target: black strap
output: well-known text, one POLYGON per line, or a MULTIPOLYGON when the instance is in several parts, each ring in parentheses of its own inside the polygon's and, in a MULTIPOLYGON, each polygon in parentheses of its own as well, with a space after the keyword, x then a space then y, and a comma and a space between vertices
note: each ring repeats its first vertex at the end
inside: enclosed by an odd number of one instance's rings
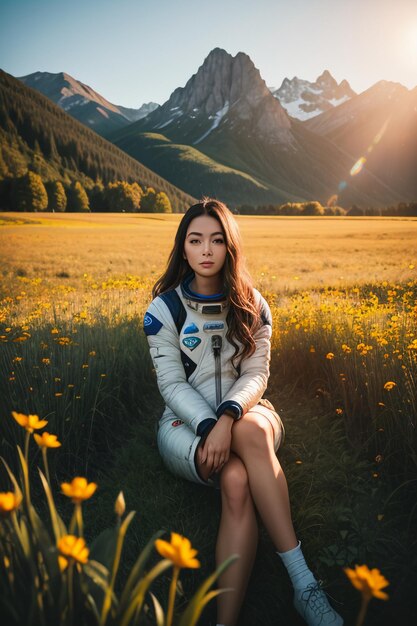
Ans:
POLYGON ((184 306, 176 290, 172 290, 160 294, 161 299, 165 302, 169 309, 177 329, 178 334, 179 334, 185 322, 186 316, 186 311, 184 306))

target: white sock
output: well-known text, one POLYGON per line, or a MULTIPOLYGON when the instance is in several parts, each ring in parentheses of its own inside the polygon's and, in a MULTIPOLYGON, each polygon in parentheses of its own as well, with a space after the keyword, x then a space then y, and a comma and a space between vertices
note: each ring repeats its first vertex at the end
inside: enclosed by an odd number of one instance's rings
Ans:
POLYGON ((316 579, 310 570, 307 565, 301 549, 301 543, 299 540, 298 546, 293 549, 282 553, 278 552, 277 553, 282 560, 287 570, 294 588, 297 589, 304 589, 308 584, 316 582, 316 579))

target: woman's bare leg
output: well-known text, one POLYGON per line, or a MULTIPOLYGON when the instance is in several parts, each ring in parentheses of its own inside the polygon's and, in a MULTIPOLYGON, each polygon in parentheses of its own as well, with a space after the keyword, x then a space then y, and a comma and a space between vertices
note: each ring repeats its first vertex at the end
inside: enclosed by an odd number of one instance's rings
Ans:
POLYGON ((275 546, 279 552, 285 552, 292 549, 298 545, 292 522, 287 484, 285 476, 274 451, 274 432, 271 424, 268 419, 258 413, 249 411, 244 417, 233 425, 231 449, 240 457, 244 464, 248 475, 251 494, 256 507, 267 530, 275 546))
POLYGON ((239 554, 239 559, 228 568, 218 580, 218 588, 228 588, 234 590, 219 595, 217 601, 217 622, 229 626, 235 626, 243 601, 255 558, 258 539, 258 529, 255 511, 249 487, 248 476, 244 465, 238 457, 231 452, 229 460, 223 468, 220 475, 222 510, 216 545, 216 562, 218 566, 233 554, 239 554))

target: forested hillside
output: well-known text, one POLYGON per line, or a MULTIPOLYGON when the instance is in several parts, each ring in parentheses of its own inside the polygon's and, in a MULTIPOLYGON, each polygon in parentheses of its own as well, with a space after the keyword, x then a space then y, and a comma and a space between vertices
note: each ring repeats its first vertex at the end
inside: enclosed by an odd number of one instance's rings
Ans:
POLYGON ((7 209, 13 180, 24 176, 28 170, 40 176, 44 183, 59 181, 68 187, 78 182, 87 190, 91 190, 97 183, 102 186, 118 180, 140 185, 142 189, 151 188, 157 192, 165 192, 170 201, 173 211, 180 212, 194 202, 193 198, 130 157, 118 148, 72 118, 43 95, 27 87, 8 74, 0 70, 0 159, 1 201, 2 207, 7 209))

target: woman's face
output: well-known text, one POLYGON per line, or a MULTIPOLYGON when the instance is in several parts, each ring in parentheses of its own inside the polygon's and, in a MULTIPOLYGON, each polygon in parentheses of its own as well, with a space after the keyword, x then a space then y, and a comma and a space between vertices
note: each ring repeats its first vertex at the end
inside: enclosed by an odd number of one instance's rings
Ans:
POLYGON ((219 275, 223 267, 226 258, 227 252, 224 235, 220 224, 214 217, 203 215, 193 219, 190 223, 188 227, 184 244, 184 256, 197 277, 213 278, 219 275))

